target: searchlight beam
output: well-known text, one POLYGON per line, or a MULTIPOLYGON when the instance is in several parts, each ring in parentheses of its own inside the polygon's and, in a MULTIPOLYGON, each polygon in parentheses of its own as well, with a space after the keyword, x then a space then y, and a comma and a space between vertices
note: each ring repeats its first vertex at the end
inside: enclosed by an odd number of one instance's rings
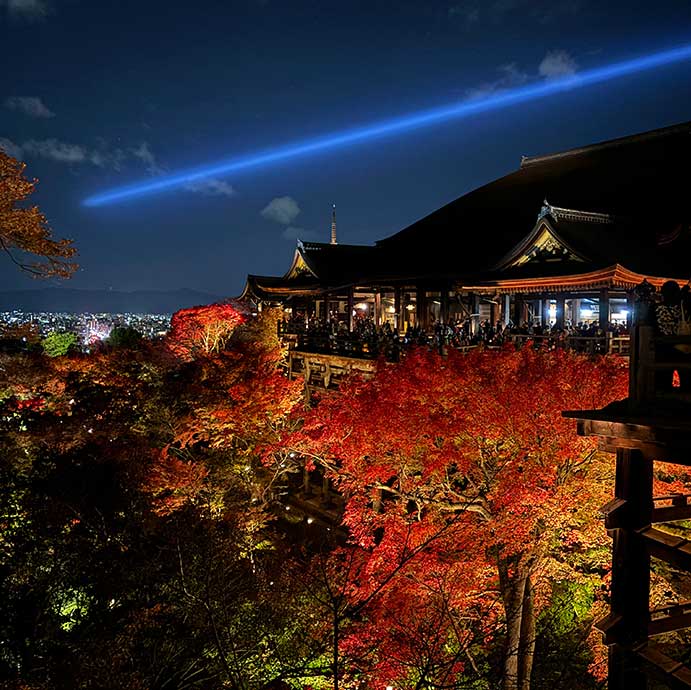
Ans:
POLYGON ((377 138, 396 134, 440 123, 547 97, 563 92, 581 88, 691 59, 691 44, 664 51, 591 69, 568 77, 522 86, 485 97, 433 108, 355 128, 329 134, 263 151, 225 160, 206 166, 174 173, 96 194, 85 199, 82 205, 94 207, 166 190, 211 177, 226 176, 230 174, 377 138))

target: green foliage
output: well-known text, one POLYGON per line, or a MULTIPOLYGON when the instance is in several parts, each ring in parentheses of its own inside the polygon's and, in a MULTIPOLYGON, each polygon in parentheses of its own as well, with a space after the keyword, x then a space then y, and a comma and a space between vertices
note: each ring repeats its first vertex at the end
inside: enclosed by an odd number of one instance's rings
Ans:
POLYGON ((538 620, 536 647, 536 662, 533 675, 533 688, 550 688, 554 690, 570 690, 575 687, 581 690, 594 690, 600 686, 588 671, 593 661, 592 650, 588 642, 592 621, 590 617, 591 608, 595 599, 594 584, 583 582, 557 582, 552 584, 552 596, 550 604, 541 614, 538 620))
POLYGON ((58 333, 60 332, 52 332, 42 340, 42 346, 44 353, 49 357, 58 357, 66 355, 77 346, 77 337, 74 333, 68 332, 58 333))
POLYGON ((134 348, 140 345, 143 338, 142 334, 135 328, 128 326, 116 326, 111 331, 107 341, 109 345, 115 348, 134 348))

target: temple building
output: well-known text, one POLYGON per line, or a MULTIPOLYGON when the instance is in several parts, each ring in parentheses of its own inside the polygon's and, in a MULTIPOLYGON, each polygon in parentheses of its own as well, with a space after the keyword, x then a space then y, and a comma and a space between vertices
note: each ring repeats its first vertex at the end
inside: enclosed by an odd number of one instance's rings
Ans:
POLYGON ((331 243, 298 242, 290 269, 281 277, 249 275, 242 296, 261 305, 281 305, 293 318, 337 320, 352 330, 355 317, 368 315, 378 326, 387 322, 401 333, 414 325, 427 329, 433 324, 469 319, 474 329, 483 321, 561 325, 595 320, 604 331, 614 322, 626 323, 630 316, 630 290, 644 279, 658 287, 671 278, 684 285, 691 276, 691 199, 688 167, 691 159, 691 122, 544 156, 524 157, 515 171, 466 194, 397 233, 370 246, 337 243, 335 205, 332 214, 331 243))

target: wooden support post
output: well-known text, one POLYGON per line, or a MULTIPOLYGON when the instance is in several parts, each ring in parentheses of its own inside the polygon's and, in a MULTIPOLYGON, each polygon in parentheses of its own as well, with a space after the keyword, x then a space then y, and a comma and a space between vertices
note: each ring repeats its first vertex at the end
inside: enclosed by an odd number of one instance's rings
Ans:
POLYGON ((492 298, 490 305, 490 313, 489 320, 492 327, 495 327, 497 322, 499 318, 499 306, 496 302, 495 298, 492 298))
POLYGON ((396 286, 394 290, 394 312, 395 321, 394 326, 400 333, 403 328, 403 324, 404 320, 402 311, 403 309, 401 295, 401 286, 396 286))
POLYGON ((374 320, 375 326, 380 327, 382 320, 382 316, 381 312, 382 306, 381 293, 378 289, 374 294, 374 320))
POLYGON ((522 325, 525 321, 524 306, 524 301, 522 295, 516 294, 515 293, 513 303, 513 309, 512 320, 514 325, 518 326, 522 325))
POLYGON ((325 322, 330 323, 332 319, 331 318, 331 312, 332 306, 331 295, 327 294, 325 297, 325 319, 324 317, 325 322))
POLYGON ((511 314, 510 310, 511 308, 510 295, 506 294, 501 296, 502 302, 502 320, 504 326, 508 325, 511 320, 511 314))
POLYGON ((475 335, 479 332, 480 320, 480 296, 475 293, 470 293, 471 301, 471 315, 472 313, 471 322, 471 329, 470 327, 471 334, 475 335))
POLYGON ((634 312, 635 308, 635 294, 633 290, 629 290, 631 291, 627 291, 627 310, 626 325, 628 330, 631 331, 633 323, 634 312))
POLYGON ((609 290, 606 288, 602 288, 599 293, 599 328, 605 332, 608 330, 610 319, 610 311, 609 290))
POLYGON ((445 288, 441 290, 440 297, 440 321, 445 325, 447 325, 449 320, 449 297, 448 290, 445 288))
POLYGON ((426 329, 428 325, 427 311, 426 294, 424 288, 416 287, 416 325, 423 329, 426 329))
POLYGON ((348 328, 349 332, 352 332, 354 327, 354 319, 353 315, 354 307, 354 287, 352 286, 348 288, 347 297, 347 320, 348 328))
POLYGON ((563 329, 565 325, 565 299, 563 295, 558 295, 556 301, 556 327, 559 329, 563 329))
POLYGON ((608 690, 647 690, 646 676, 640 669, 632 649, 635 644, 647 638, 650 619, 649 606, 650 558, 642 536, 635 531, 651 523, 653 504, 652 498, 653 460, 646 459, 640 450, 617 448, 616 460, 615 498, 625 502, 617 528, 611 530, 613 542, 610 627, 606 633, 609 646, 608 690))

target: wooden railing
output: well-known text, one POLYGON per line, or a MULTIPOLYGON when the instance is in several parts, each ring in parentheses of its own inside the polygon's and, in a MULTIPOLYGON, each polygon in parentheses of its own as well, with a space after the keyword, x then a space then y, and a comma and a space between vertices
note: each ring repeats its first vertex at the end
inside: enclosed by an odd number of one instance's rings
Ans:
POLYGON ((371 378, 375 372, 378 363, 374 360, 317 353, 305 352, 298 350, 291 350, 288 354, 288 368, 287 373, 290 380, 299 377, 304 378, 307 389, 312 392, 316 390, 336 390, 343 379, 347 376, 353 374, 358 374, 366 378, 371 378))
POLYGON ((553 348, 565 348, 588 354, 616 354, 628 356, 630 340, 628 335, 621 336, 608 333, 603 336, 567 336, 547 335, 513 334, 507 337, 510 341, 518 345, 529 341, 541 346, 553 348))

